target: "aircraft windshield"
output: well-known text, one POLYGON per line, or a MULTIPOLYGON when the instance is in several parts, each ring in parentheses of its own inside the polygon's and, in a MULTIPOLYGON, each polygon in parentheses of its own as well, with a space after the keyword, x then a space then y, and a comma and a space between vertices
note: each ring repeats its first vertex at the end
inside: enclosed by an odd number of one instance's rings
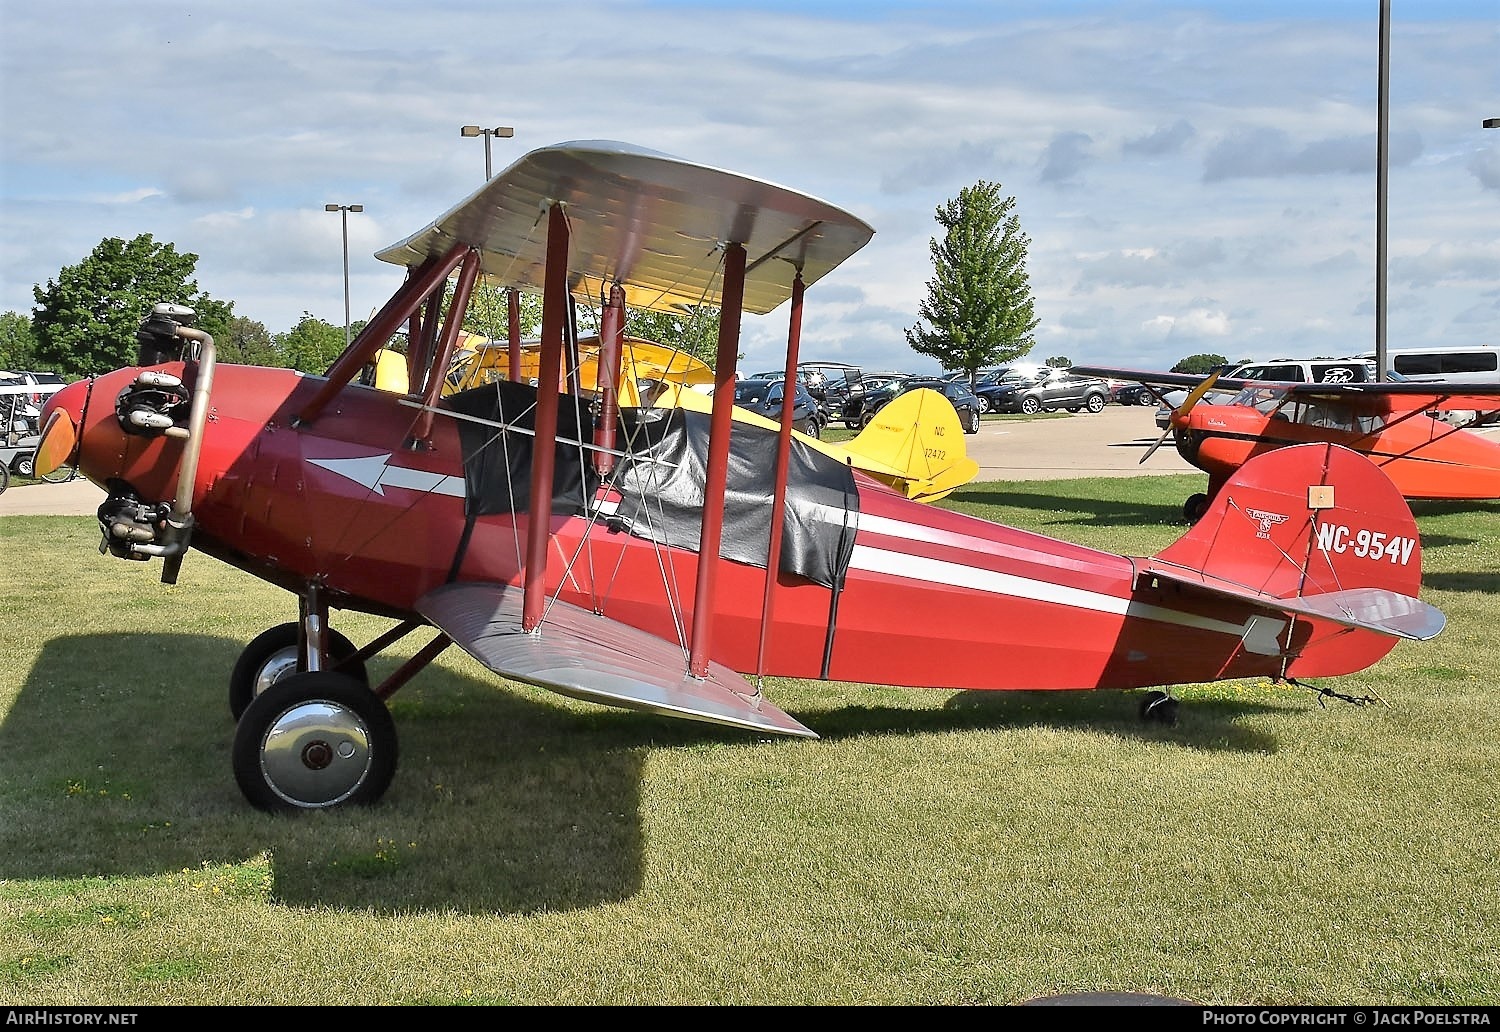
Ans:
POLYGON ((1260 411, 1268 414, 1274 411, 1283 399, 1284 393, 1283 389, 1264 386, 1249 386, 1244 388, 1229 402, 1234 405, 1256 408, 1260 411))

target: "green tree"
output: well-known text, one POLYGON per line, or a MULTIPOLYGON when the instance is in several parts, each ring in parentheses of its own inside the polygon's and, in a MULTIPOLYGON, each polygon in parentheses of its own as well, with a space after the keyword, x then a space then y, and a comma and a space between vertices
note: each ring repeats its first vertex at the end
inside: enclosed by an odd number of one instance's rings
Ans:
POLYGON ((32 320, 37 362, 67 376, 82 376, 132 364, 137 352, 136 329, 156 303, 169 302, 190 307, 198 314, 194 325, 217 338, 225 333, 233 316, 232 303, 218 302, 200 290, 193 278, 198 255, 178 252, 171 243, 156 243, 150 234, 141 234, 128 242, 120 238, 105 238, 80 264, 65 267, 44 287, 33 287, 36 304, 32 320))
MULTIPOLYGON (((509 302, 506 289, 480 281, 475 284, 465 311, 462 326, 464 330, 501 342, 509 340, 509 302)), ((539 296, 522 292, 519 296, 520 334, 522 340, 536 339, 540 334, 542 302, 539 296)), ((444 312, 452 299, 453 283, 450 279, 444 294, 444 312)))
POLYGON ((686 317, 655 310, 637 309, 627 312, 625 335, 643 338, 692 355, 714 368, 718 351, 719 308, 702 306, 686 317))
POLYGON ((1216 367, 1227 363, 1227 359, 1221 355, 1205 353, 1200 353, 1183 358, 1171 368, 1170 372, 1200 375, 1207 375, 1216 367))
POLYGON ((266 366, 281 366, 281 359, 272 336, 263 323, 244 317, 235 316, 231 319, 223 337, 215 337, 216 356, 219 361, 236 364, 266 366))
POLYGON ((345 348, 344 329, 342 325, 335 326, 304 311, 302 318, 292 330, 274 335, 272 339, 278 358, 274 365, 322 375, 345 348))
POLYGON ((1069 357, 1063 356, 1052 356, 1045 360, 1045 365, 1049 367, 1066 369, 1071 367, 1073 363, 1069 357))
POLYGON ((928 281, 928 297, 920 304, 918 325, 904 331, 912 350, 938 360, 945 369, 967 371, 971 384, 979 368, 1010 363, 1028 354, 1035 343, 1032 332, 1038 323, 1025 265, 1030 241, 1020 230, 1014 197, 1000 197, 1001 185, 981 180, 936 210, 936 218, 945 233, 929 242, 935 277, 928 281))
POLYGON ((12 311, 0 314, 0 369, 11 371, 25 371, 37 369, 40 364, 36 358, 36 339, 33 333, 31 317, 12 311))

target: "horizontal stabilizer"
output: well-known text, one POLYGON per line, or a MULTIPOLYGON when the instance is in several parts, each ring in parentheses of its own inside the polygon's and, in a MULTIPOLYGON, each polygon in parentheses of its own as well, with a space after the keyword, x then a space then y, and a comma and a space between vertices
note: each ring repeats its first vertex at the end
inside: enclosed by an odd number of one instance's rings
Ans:
POLYGON ((544 620, 535 633, 522 630, 522 589, 494 583, 459 583, 441 587, 418 599, 416 610, 493 673, 587 701, 778 734, 812 738, 819 737, 753 691, 742 676, 722 664, 711 663, 704 679, 691 675, 682 647, 656 636, 561 601, 549 601, 544 620))
POLYGON ((1260 604, 1287 614, 1316 617, 1347 626, 1365 629, 1412 640, 1429 640, 1442 631, 1447 619, 1440 610, 1418 599, 1385 589, 1366 587, 1284 598, 1256 591, 1242 584, 1158 560, 1144 560, 1142 572, 1156 577, 1202 588, 1210 592, 1260 604))

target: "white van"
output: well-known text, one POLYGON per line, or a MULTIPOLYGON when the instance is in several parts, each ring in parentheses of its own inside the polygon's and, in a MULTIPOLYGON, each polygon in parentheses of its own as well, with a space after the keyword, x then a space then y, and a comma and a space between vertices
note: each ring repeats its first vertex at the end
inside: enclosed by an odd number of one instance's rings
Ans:
MULTIPOLYGON (((1452 383, 1500 383, 1500 345, 1386 349, 1389 370, 1410 380, 1452 383)), ((1369 351, 1359 357, 1375 360, 1377 352, 1369 351)))

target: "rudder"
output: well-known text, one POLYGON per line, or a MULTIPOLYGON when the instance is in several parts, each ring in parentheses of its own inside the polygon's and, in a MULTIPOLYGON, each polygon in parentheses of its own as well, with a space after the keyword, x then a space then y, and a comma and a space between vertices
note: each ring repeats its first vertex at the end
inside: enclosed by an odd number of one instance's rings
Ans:
POLYGON ((1289 669, 1305 677, 1361 670, 1388 652, 1398 638, 1424 640, 1438 634, 1446 622, 1439 611, 1418 599, 1421 582, 1421 547, 1418 527, 1406 501, 1390 479, 1364 455, 1335 444, 1315 443, 1275 449, 1246 462, 1217 493, 1201 519, 1182 538, 1142 564, 1145 571, 1225 595, 1263 603, 1290 616, 1336 626, 1313 637, 1289 669))

